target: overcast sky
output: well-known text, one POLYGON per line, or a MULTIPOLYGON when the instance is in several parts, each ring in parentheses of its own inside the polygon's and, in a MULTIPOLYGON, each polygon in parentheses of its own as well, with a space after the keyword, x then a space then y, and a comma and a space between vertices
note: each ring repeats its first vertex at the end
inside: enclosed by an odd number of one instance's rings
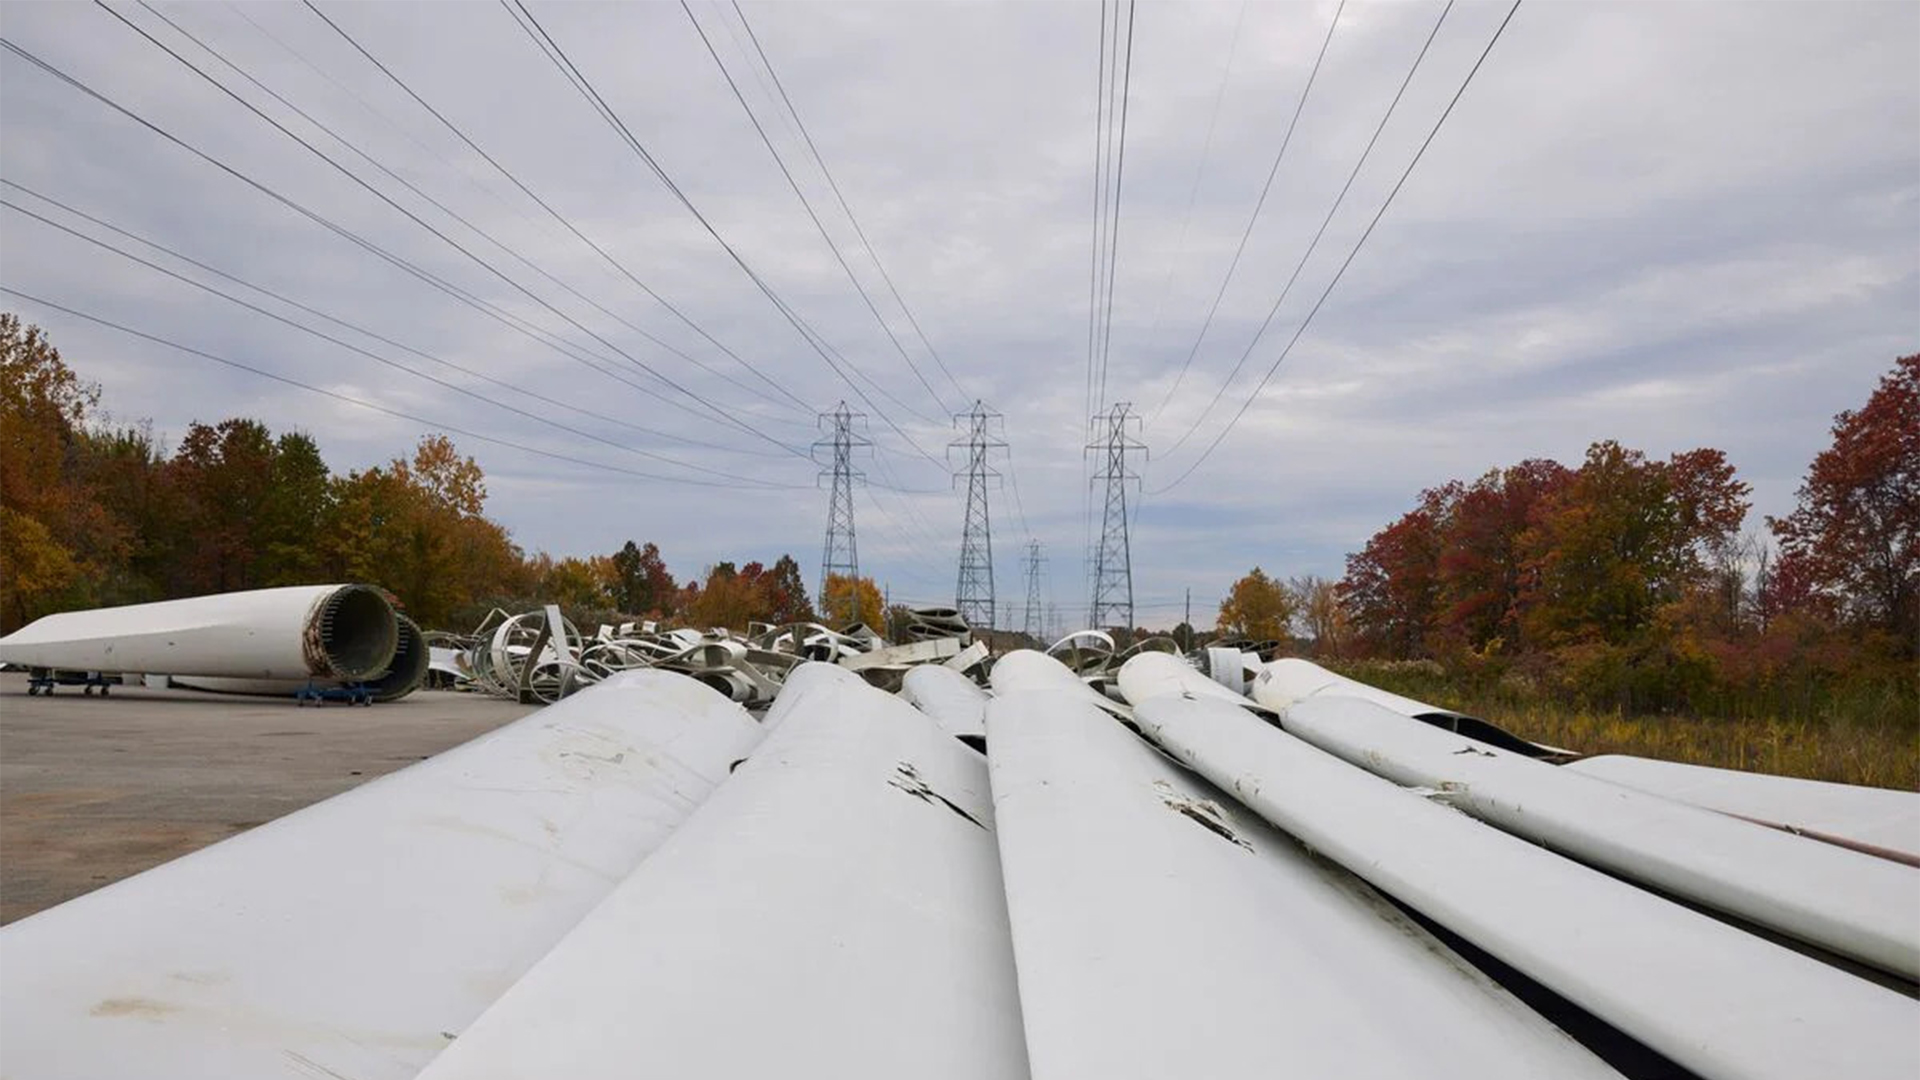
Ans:
MULTIPOLYGON (((9 52, 0 56, 0 168, 6 200, 531 417, 381 364, 8 210, 0 210, 0 285, 418 419, 389 416, 143 340, 10 295, 0 304, 43 326, 112 412, 176 438, 188 423, 241 415, 314 433, 336 472, 385 462, 440 424, 616 469, 597 468, 455 435, 487 472, 490 510, 526 548, 582 556, 652 539, 677 573, 789 552, 816 578, 828 497, 804 456, 820 411, 845 398, 870 416, 869 486, 855 496, 861 566, 903 600, 951 602, 963 502, 941 466, 955 411, 977 397, 1004 414, 1011 484, 991 494, 1000 600, 1025 600, 1018 555, 1029 535, 1045 544, 1047 593, 1069 623, 1084 617, 1089 527, 1083 456, 1100 7, 1090 3, 742 4, 747 20, 885 269, 957 384, 949 383, 902 314, 785 114, 733 7, 698 3, 692 9, 858 277, 937 396, 910 370, 827 247, 678 4, 530 4, 533 15, 717 233, 850 365, 863 402, 498 4, 323 5, 321 10, 589 240, 734 355, 680 320, 496 171, 304 6, 166 3, 156 9, 353 146, 350 151, 136 4, 115 9, 476 256, 477 262, 342 174, 94 4, 12 2, 0 7, 4 38, 290 201, 421 269, 501 316, 461 302, 9 52), (85 223, 28 189, 353 325, 331 324, 85 223), (421 200, 368 158, 465 220, 421 200)), ((1523 4, 1325 306, 1216 453, 1169 490, 1251 394, 1346 257, 1508 11, 1507 4, 1456 3, 1331 226, 1240 375, 1206 411, 1279 295, 1435 24, 1440 3, 1348 3, 1218 314, 1172 397, 1335 15, 1334 3, 1140 3, 1136 14, 1106 397, 1144 413, 1144 497, 1131 538, 1140 622, 1171 626, 1190 586, 1198 622, 1247 568, 1326 575, 1430 486, 1538 455, 1576 464, 1588 443, 1610 437, 1658 456, 1698 446, 1722 447, 1754 490, 1754 517, 1785 512, 1836 411, 1860 405, 1897 355, 1920 349, 1920 3, 1523 4)))

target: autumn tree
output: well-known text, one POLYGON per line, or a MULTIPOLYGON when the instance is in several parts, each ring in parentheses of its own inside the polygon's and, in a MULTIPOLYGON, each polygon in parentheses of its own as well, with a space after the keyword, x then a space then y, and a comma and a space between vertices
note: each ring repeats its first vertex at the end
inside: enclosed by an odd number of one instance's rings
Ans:
POLYGON ((55 607, 62 595, 98 569, 76 550, 76 540, 107 524, 70 466, 89 411, 99 403, 99 387, 81 381, 38 327, 25 326, 17 316, 0 312, 0 629, 10 629, 55 607))
POLYGON ((1513 651, 1521 647, 1520 603, 1530 555, 1524 542, 1539 505, 1566 486, 1573 473, 1555 461, 1534 458, 1505 469, 1491 470, 1469 485, 1452 484, 1428 494, 1428 505, 1436 517, 1438 561, 1435 567, 1435 645, 1448 653, 1513 651))
POLYGON ((809 599, 800 566, 790 554, 782 554, 769 572, 766 583, 767 595, 766 620, 775 623, 806 622, 815 620, 813 605, 809 599))
POLYGON ((1798 493, 1798 507, 1788 517, 1768 519, 1781 547, 1781 571, 1801 586, 1807 599, 1817 599, 1851 622, 1888 633, 1904 656, 1912 656, 1920 646, 1920 353, 1899 358, 1861 409, 1840 412, 1832 426, 1833 444, 1815 458, 1798 493))
POLYGON ((765 620, 768 609, 767 570, 758 562, 750 562, 738 569, 732 562, 726 561, 709 568, 705 579, 686 608, 686 619, 697 625, 707 627, 725 627, 744 630, 752 622, 765 620))
POLYGON ((181 523, 179 501, 174 497, 166 469, 166 456, 147 423, 93 427, 84 434, 77 463, 83 484, 105 517, 115 523, 118 534, 113 558, 98 558, 95 601, 105 606, 152 601, 172 596, 167 583, 191 540, 181 523))
POLYGON ((336 577, 382 584, 396 594, 417 620, 433 626, 478 595, 511 595, 525 589, 523 556, 502 527, 482 515, 486 493, 482 471, 472 457, 463 457, 444 435, 423 437, 411 460, 404 458, 334 480, 328 527, 327 566, 336 577))
POLYGON ((1287 586, 1293 605, 1295 622, 1301 636, 1312 641, 1314 655, 1322 657, 1336 658, 1347 654, 1352 633, 1351 622, 1339 595, 1337 583, 1317 576, 1308 575, 1293 578, 1287 586))
POLYGON ((833 626, 842 627, 857 623, 872 627, 881 627, 883 615, 883 598, 879 589, 872 579, 867 577, 853 578, 837 574, 829 574, 825 579, 821 602, 821 616, 833 626))
POLYGON ((274 486, 275 443, 267 427, 254 419, 232 418, 211 426, 197 422, 191 424, 168 465, 171 494, 177 503, 188 538, 172 587, 186 594, 216 593, 256 587, 268 506, 274 486))
POLYGON ((1349 555, 1338 593, 1351 615, 1358 640, 1368 654, 1393 658, 1425 657, 1439 610, 1438 571, 1440 544, 1437 513, 1430 504, 1409 512, 1371 538, 1361 552, 1349 555))
POLYGON ((1747 510, 1748 485, 1735 479, 1732 468, 1718 450, 1696 450, 1658 462, 1610 440, 1594 444, 1572 479, 1542 503, 1523 542, 1530 554, 1522 625, 1540 646, 1590 639, 1620 645, 1651 624, 1660 606, 1677 601, 1704 579, 1711 553, 1733 542, 1747 510))
POLYGON ((615 579, 610 559, 601 555, 590 558, 566 557, 556 561, 543 555, 534 561, 540 572, 537 588, 540 599, 570 610, 604 611, 614 607, 613 583, 615 579))
POLYGON ((1260 567, 1256 567, 1233 584, 1219 609, 1218 624, 1223 631, 1257 641, 1284 640, 1295 613, 1294 599, 1282 583, 1269 576, 1260 567))
POLYGON ((673 614, 678 586, 667 568, 656 544, 649 542, 642 547, 630 539, 611 558, 615 574, 614 601, 618 609, 627 613, 655 617, 673 614))

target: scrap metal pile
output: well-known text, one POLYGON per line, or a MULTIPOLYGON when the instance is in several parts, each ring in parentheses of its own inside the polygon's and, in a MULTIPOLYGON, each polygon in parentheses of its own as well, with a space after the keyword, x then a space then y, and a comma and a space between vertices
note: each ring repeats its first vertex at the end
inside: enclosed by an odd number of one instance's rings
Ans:
MULTIPOLYGON (((894 650, 957 648, 944 615, 900 646, 818 628, 767 628, 745 639, 615 631, 579 642, 570 662, 631 665, 486 736, 258 828, 0 929, 0 1074, 22 1080, 92 1077, 607 1078, 635 1076, 1119 1080, 1256 1075, 1472 1078, 1901 1078, 1920 1072, 1920 795, 1618 757, 1576 760, 1470 718, 1251 647, 1219 646, 1189 658, 1158 642, 1123 650, 1098 631, 996 658, 986 680, 894 650), (777 687, 762 715, 743 706, 763 692, 754 673, 777 687)), ((524 623, 504 637, 520 685, 571 678, 524 623)))
POLYGON ((546 705, 624 671, 651 669, 684 674, 755 710, 771 704, 792 668, 809 660, 837 664, 883 690, 898 690, 909 667, 936 663, 983 678, 988 649, 953 608, 910 610, 897 645, 860 623, 837 631, 818 623, 756 624, 743 635, 727 629, 660 628, 653 623, 604 625, 588 638, 553 605, 515 615, 496 609, 470 634, 423 633, 377 589, 367 585, 327 585, 249 591, 50 615, 0 640, 0 660, 32 670, 31 693, 70 683, 94 689, 134 676, 190 689, 281 697, 347 693, 363 703, 398 700, 426 683, 546 705))
POLYGON ((602 625, 588 638, 552 604, 543 609, 512 615, 496 608, 469 636, 434 635, 435 668, 449 676, 451 685, 506 698, 551 703, 620 672, 648 669, 683 673, 752 709, 771 705, 792 669, 808 661, 837 664, 883 690, 898 690, 909 668, 934 662, 962 672, 975 671, 989 655, 985 643, 974 641, 970 626, 951 608, 910 610, 902 644, 891 644, 862 623, 836 631, 818 623, 754 624, 745 635, 726 629, 663 629, 652 623, 602 625))

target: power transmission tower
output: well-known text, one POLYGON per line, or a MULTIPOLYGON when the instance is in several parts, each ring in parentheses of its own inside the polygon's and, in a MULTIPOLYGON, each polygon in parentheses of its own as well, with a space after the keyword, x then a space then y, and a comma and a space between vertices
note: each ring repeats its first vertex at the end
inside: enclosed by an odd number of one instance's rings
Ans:
POLYGON ((822 450, 832 450, 832 464, 819 475, 831 477, 831 494, 824 546, 820 586, 817 596, 824 616, 828 576, 838 574, 853 580, 859 576, 852 491, 855 481, 865 481, 864 473, 852 468, 852 451, 857 448, 870 447, 872 442, 856 429, 866 414, 850 411, 843 399, 833 411, 820 415, 820 424, 830 432, 812 445, 816 463, 822 450))
POLYGON ((1101 536, 1093 552, 1091 595, 1088 626, 1096 628, 1118 626, 1130 631, 1135 627, 1126 484, 1138 481, 1138 475, 1130 470, 1127 461, 1128 452, 1146 453, 1146 445, 1128 434, 1128 426, 1139 427, 1139 417, 1131 413, 1130 403, 1121 402, 1091 419, 1101 437, 1087 445, 1088 452, 1098 452, 1102 468, 1090 479, 1106 482, 1101 536))
MULTIPOLYGON (((987 492, 989 481, 998 481, 1000 474, 989 465, 990 452, 1007 447, 1006 442, 995 434, 1002 417, 977 400, 971 411, 954 416, 956 427, 964 426, 965 435, 949 444, 949 450, 964 449, 966 453, 967 498, 959 563, 955 605, 961 616, 974 628, 992 628, 995 624, 995 593, 989 508, 987 492)), ((955 481, 963 474, 956 472, 955 481)))
POLYGON ((1043 631, 1040 587, 1041 567, 1046 560, 1042 554, 1042 543, 1036 539, 1030 539, 1027 544, 1026 556, 1023 561, 1026 586, 1026 603, 1023 626, 1023 633, 1039 641, 1043 631))

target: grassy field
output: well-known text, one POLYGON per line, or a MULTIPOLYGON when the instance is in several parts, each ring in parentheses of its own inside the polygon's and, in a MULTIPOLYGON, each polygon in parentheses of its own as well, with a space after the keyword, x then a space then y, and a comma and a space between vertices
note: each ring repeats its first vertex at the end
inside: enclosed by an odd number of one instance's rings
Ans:
POLYGON ((1586 708, 1509 693, 1477 693, 1418 668, 1370 664, 1341 666, 1347 675, 1418 699, 1487 719, 1525 738, 1590 754, 1622 753, 1688 763, 1920 792, 1920 708, 1879 703, 1864 714, 1837 708, 1805 719, 1700 717, 1672 715, 1641 715, 1586 708))
POLYGON ((1491 705, 1485 709, 1463 708, 1527 738, 1592 754, 1618 753, 1782 775, 1906 790, 1920 790, 1920 737, 1910 728, 1809 722, 1707 719, 1675 716, 1638 716, 1592 712, 1550 705, 1491 705))

